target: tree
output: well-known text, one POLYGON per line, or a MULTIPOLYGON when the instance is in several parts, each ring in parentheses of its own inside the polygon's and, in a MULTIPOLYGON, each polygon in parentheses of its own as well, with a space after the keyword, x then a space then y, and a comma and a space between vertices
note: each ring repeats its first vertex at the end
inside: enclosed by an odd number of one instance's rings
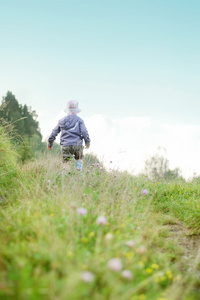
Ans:
POLYGON ((39 122, 37 121, 37 117, 36 111, 32 110, 33 109, 25 104, 24 106, 18 103, 17 99, 15 97, 9 90, 4 98, 3 96, 2 102, 0 108, 0 119, 7 123, 11 124, 14 129, 12 132, 13 137, 13 142, 18 145, 18 150, 20 154, 22 161, 26 160, 33 156, 36 151, 39 151, 44 148, 42 141, 42 137, 39 126, 39 122))
MULTIPOLYGON (((161 181, 162 180, 170 180, 180 178, 180 170, 177 168, 173 169, 175 170, 170 170, 169 165, 169 161, 164 155, 160 153, 157 153, 149 159, 145 161, 145 172, 147 176, 155 180, 161 181)), ((158 148, 158 150, 161 150, 161 148, 158 148)))

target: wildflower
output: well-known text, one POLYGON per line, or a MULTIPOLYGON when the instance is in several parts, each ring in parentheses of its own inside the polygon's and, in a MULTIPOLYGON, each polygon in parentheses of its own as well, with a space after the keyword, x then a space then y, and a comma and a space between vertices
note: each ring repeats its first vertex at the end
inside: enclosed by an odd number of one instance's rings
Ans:
POLYGON ((149 275, 150 274, 154 271, 150 268, 147 268, 146 271, 149 275))
POLYGON ((88 238, 84 237, 80 240, 84 243, 87 243, 88 242, 88 238))
POLYGON ((126 242, 126 244, 128 247, 133 248, 135 246, 135 242, 132 240, 130 240, 126 242))
POLYGON ((144 262, 143 261, 139 261, 138 264, 142 267, 144 267, 144 262))
POLYGON ((140 246, 138 249, 138 253, 141 254, 142 254, 146 252, 146 247, 144 246, 140 246))
POLYGON ((50 178, 48 181, 47 179, 47 183, 50 184, 51 182, 50 178))
POLYGON ((49 215, 52 217, 55 215, 52 213, 49 215))
POLYGON ((108 233, 105 235, 105 239, 108 240, 112 240, 113 238, 113 234, 112 233, 108 233))
POLYGON ((122 271, 122 277, 129 280, 133 279, 133 275, 131 271, 127 270, 123 270, 125 271, 122 271))
POLYGON ((92 237, 96 234, 94 232, 90 232, 89 235, 89 237, 92 237))
POLYGON ((151 267, 156 270, 159 269, 159 265, 155 264, 152 264, 151 267))
POLYGON ((125 224, 121 224, 121 228, 125 228, 127 226, 125 224))
POLYGON ((85 264, 82 265, 82 270, 87 270, 88 268, 89 267, 85 264))
POLYGON ((94 281, 95 276, 94 275, 93 273, 88 271, 85 271, 81 273, 81 279, 85 282, 89 283, 93 281, 94 281))
POLYGON ((142 293, 139 297, 139 300, 145 300, 146 298, 147 297, 143 294, 142 293))
POLYGON ((140 192, 144 195, 148 195, 149 194, 149 190, 148 189, 144 189, 140 192))
POLYGON ((96 167, 100 167, 100 164, 98 163, 96 163, 96 167))
POLYGON ((52 187, 54 188, 55 189, 59 186, 56 185, 52 187))
POLYGON ((79 215, 86 216, 87 212, 87 209, 85 208, 79 207, 81 208, 77 208, 77 212, 79 215))
POLYGON ((114 258, 110 260, 109 259, 108 265, 109 269, 110 269, 117 272, 120 271, 121 271, 122 267, 122 263, 120 259, 118 258, 114 258))
POLYGON ((170 279, 174 278, 173 277, 173 275, 169 269, 166 273, 167 277, 170 279))
POLYGON ((127 259, 132 259, 134 255, 134 252, 128 252, 124 254, 127 259))
POLYGON ((73 255, 72 251, 68 251, 67 253, 67 257, 73 257, 73 255))
POLYGON ((106 225, 107 221, 105 216, 99 216, 96 221, 98 225, 106 225))
POLYGON ((162 276, 160 279, 160 281, 164 281, 168 278, 166 276, 162 276))

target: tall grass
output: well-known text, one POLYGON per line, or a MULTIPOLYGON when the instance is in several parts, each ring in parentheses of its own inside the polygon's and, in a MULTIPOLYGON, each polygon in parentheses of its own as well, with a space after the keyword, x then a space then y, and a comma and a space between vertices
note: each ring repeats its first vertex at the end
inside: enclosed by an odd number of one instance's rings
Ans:
POLYGON ((16 178, 18 174, 17 159, 17 154, 8 136, 8 127, 1 127, 0 125, 0 196, 1 201, 3 201, 5 196, 10 192, 11 192, 12 188, 16 186, 16 178))
MULTIPOLYGON (((171 206, 168 211, 160 205, 164 191, 176 199, 176 189, 179 196, 180 190, 167 184, 148 181, 144 176, 138 177, 131 176, 127 173, 112 172, 108 173, 97 163, 87 164, 82 173, 75 173, 71 175, 65 175, 62 164, 59 157, 52 157, 50 154, 42 159, 27 163, 21 168, 21 175, 16 192, 16 201, 9 203, 0 211, 0 234, 1 238, 0 259, 0 299, 31 299, 57 299, 61 300, 88 299, 130 300, 159 299, 198 299, 199 291, 198 280, 196 276, 185 275, 181 270, 188 265, 181 259, 182 250, 173 239, 173 235, 163 220, 176 210, 171 206), (105 224, 98 224, 97 220, 99 216, 106 218, 105 224), (86 209, 88 214, 80 215, 80 208, 86 209), (191 279, 192 286, 185 292, 185 288, 191 279), (120 260, 111 265, 113 257, 120 260), (159 213, 154 211, 159 208, 159 213)), ((170 223, 176 223, 176 219, 172 215, 170 223)), ((174 203, 169 196, 168 203, 174 203)), ((191 191, 194 186, 188 187, 191 191)))

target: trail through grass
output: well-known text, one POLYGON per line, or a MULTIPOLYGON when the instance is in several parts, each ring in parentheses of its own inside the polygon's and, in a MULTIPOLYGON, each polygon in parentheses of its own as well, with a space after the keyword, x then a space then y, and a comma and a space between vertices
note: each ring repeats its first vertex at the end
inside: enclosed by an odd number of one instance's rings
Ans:
POLYGON ((1 203, 0 220, 1 224, 0 231, 1 240, 0 257, 0 299, 27 299, 34 300, 47 299, 72 300, 76 299, 143 300, 160 300, 199 299, 200 287, 199 273, 200 269, 199 252, 199 221, 199 203, 198 184, 181 182, 159 183, 148 180, 144 177, 134 177, 126 173, 113 172, 107 173, 97 165, 86 166, 82 174, 76 173, 69 176, 63 175, 63 168, 59 158, 53 159, 43 159, 24 165, 17 180, 17 185, 10 189, 1 203), (187 252, 188 245, 192 241, 196 241, 192 251, 187 252), (99 224, 97 220, 101 216, 103 221, 99 224))

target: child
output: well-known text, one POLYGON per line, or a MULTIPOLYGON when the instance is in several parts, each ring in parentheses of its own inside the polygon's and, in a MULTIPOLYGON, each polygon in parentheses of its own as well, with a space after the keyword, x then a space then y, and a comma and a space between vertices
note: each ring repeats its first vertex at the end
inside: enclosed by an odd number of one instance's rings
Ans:
POLYGON ((60 120, 59 120, 58 124, 53 130, 48 140, 48 149, 51 150, 53 146, 53 142, 60 131, 61 131, 60 142, 61 147, 62 145, 62 155, 63 163, 67 163, 66 169, 69 174, 71 170, 71 158, 75 156, 76 164, 76 168, 78 171, 82 171, 83 159, 83 138, 85 142, 85 148, 90 148, 90 140, 88 132, 86 128, 83 120, 76 115, 81 111, 78 107, 78 102, 74 100, 67 102, 67 107, 64 111, 69 114, 60 120))

